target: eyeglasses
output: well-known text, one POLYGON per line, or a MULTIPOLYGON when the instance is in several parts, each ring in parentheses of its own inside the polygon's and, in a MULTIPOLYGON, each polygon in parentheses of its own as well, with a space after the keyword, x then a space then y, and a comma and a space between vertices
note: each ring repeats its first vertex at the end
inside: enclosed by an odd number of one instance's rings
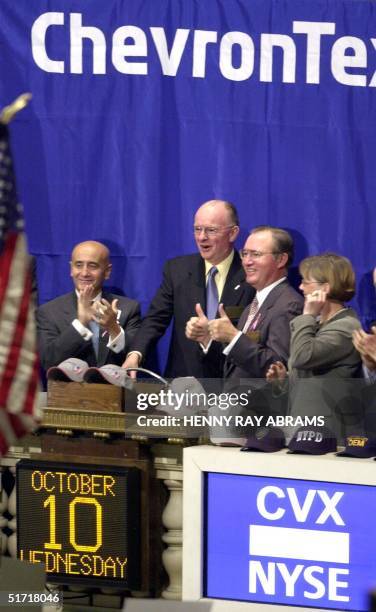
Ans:
POLYGON ((302 280, 301 283, 301 285, 306 286, 312 284, 317 284, 321 285, 325 283, 319 281, 313 280, 302 280))
POLYGON ((264 252, 253 250, 241 249, 239 252, 242 259, 250 258, 253 259, 259 259, 264 256, 269 254, 273 255, 282 254, 279 252, 264 252))
POLYGON ((231 229, 236 226, 234 225, 231 225, 227 226, 219 227, 207 226, 209 227, 201 226, 194 226, 194 234, 197 235, 201 234, 201 232, 203 232, 205 236, 212 237, 216 236, 218 234, 227 229, 231 229))

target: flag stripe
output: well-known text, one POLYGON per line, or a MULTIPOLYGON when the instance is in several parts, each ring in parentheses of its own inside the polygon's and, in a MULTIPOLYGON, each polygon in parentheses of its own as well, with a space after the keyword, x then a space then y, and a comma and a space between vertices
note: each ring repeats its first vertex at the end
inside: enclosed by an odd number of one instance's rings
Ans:
MULTIPOLYGON (((2 380, 0 386, 0 405, 5 405, 8 400, 8 396, 14 375, 17 371, 22 344, 23 337, 29 306, 30 292, 31 288, 30 279, 26 278, 23 292, 22 297, 18 305, 18 313, 13 330, 12 338, 8 336, 9 344, 8 357, 3 372, 2 380)), ((14 261, 15 264, 21 253, 17 252, 14 261)), ((17 303, 19 300, 19 296, 15 295, 13 299, 17 303)), ((12 296, 8 296, 7 301, 12 301, 12 296)), ((19 267, 17 264, 15 267, 19 267)), ((15 410, 17 413, 19 410, 15 410)))
MULTIPOLYGON (((4 375, 9 353, 15 332, 20 305, 24 291, 25 270, 23 241, 16 235, 12 233, 6 240, 6 244, 12 244, 12 257, 7 288, 2 305, 0 323, 0 382, 4 375)), ((7 249, 7 258, 11 250, 7 249)))
POLYGON ((0 183, 0 453, 4 454, 9 446, 35 426, 35 418, 39 386, 39 361, 37 355, 30 263, 27 253, 25 236, 23 232, 22 206, 18 202, 14 179, 13 166, 9 144, 8 128, 0 123, 0 172, 2 179, 0 183))
MULTIPOLYGON (((30 415, 35 414, 35 408, 36 396, 39 390, 39 360, 37 354, 35 354, 33 363, 29 378, 25 385, 25 389, 23 407, 23 412, 30 415)), ((12 391, 13 393, 13 386, 12 391)))
POLYGON ((27 300, 27 313, 26 323, 21 326, 17 325, 17 328, 20 333, 20 348, 17 363, 17 376, 12 378, 7 400, 10 412, 14 413, 19 412, 23 409, 26 410, 25 403, 30 386, 30 379, 35 376, 38 378, 39 374, 38 361, 36 360, 35 343, 35 324, 33 304, 30 299, 31 295, 31 279, 29 274, 25 283, 25 291, 24 295, 27 300))
POLYGON ((11 267, 12 266, 13 256, 15 249, 17 241, 17 234, 13 233, 7 237, 4 249, 1 256, 0 261, 0 313, 3 308, 4 299, 7 292, 8 286, 11 267))

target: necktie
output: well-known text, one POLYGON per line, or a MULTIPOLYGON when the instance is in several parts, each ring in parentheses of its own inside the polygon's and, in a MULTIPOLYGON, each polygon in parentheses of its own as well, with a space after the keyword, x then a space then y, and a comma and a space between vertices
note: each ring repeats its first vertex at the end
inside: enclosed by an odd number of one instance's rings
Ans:
POLYGON ((99 324, 95 321, 89 321, 89 326, 93 334, 92 338, 92 342, 95 354, 98 359, 99 347, 99 336, 100 328, 99 324))
POLYGON ((206 314, 208 319, 211 320, 215 318, 217 313, 218 305, 218 289, 215 280, 215 276, 219 270, 214 266, 209 270, 208 279, 206 289, 206 314))
POLYGON ((249 313, 245 324, 242 330, 245 334, 251 325, 257 313, 259 307, 257 297, 255 297, 251 303, 249 313))

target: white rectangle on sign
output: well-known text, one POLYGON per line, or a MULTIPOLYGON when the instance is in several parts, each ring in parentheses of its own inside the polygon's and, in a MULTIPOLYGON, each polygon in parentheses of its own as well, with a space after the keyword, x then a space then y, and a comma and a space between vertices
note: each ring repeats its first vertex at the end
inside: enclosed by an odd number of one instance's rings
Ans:
POLYGON ((288 558, 337 563, 349 563, 349 533, 344 533, 328 531, 289 528, 272 526, 250 525, 249 554, 253 556, 288 558))

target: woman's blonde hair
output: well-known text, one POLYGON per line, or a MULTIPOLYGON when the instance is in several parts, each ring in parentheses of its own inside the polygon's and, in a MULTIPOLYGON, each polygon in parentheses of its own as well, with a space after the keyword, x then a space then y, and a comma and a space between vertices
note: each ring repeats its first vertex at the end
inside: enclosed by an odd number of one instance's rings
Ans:
POLYGON ((329 298, 342 302, 346 302, 352 299, 355 294, 355 274, 351 263, 348 258, 330 252, 324 254, 307 257, 300 263, 299 268, 301 276, 322 283, 327 282, 330 286, 329 298))

